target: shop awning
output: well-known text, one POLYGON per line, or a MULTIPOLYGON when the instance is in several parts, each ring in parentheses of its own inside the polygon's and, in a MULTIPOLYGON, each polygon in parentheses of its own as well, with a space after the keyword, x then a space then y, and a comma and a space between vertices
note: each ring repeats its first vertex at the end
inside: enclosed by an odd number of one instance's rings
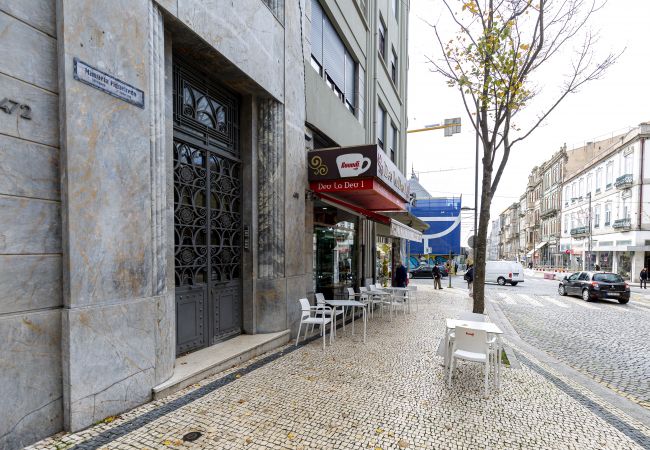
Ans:
POLYGON ((423 221, 419 218, 408 211, 385 211, 381 213, 399 222, 420 232, 426 231, 430 227, 427 223, 423 221))
POLYGON ((346 202, 342 200, 320 192, 315 192, 314 194, 326 203, 341 209, 346 210, 351 213, 364 216, 376 222, 386 225, 390 225, 391 221, 389 217, 377 213, 360 207, 354 204, 346 202))
POLYGON ((409 199, 409 186, 406 178, 378 145, 369 145, 312 150, 308 152, 308 176, 311 190, 317 193, 325 193, 331 196, 369 211, 405 211, 405 206, 409 199))
POLYGON ((390 223, 385 225, 377 225, 377 234, 383 236, 397 238, 419 242, 422 242, 422 233, 394 219, 390 219, 390 223))
POLYGON ((534 249, 534 250, 529 251, 526 255, 528 257, 532 256, 533 252, 535 252, 537 251, 544 246, 548 244, 549 243, 545 241, 538 244, 534 249))

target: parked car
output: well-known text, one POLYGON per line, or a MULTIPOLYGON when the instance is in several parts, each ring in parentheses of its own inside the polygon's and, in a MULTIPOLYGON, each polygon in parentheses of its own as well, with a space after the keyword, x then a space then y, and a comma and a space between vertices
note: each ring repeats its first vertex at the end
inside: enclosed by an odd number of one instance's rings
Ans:
MULTIPOLYGON (((410 278, 432 278, 432 272, 433 266, 423 265, 419 267, 410 271, 410 278)), ((446 269, 442 265, 438 265, 440 272, 442 277, 446 277, 447 273, 446 269)))
POLYGON ((563 296, 568 295, 574 295, 581 296, 583 300, 588 302, 597 299, 616 299, 619 303, 624 304, 628 303, 630 298, 630 290, 629 286, 620 275, 608 272, 577 272, 565 277, 558 286, 558 293, 563 296))
POLYGON ((502 286, 508 283, 513 286, 515 286, 520 282, 524 282, 524 270, 521 263, 512 261, 486 261, 485 278, 485 282, 495 282, 502 286))

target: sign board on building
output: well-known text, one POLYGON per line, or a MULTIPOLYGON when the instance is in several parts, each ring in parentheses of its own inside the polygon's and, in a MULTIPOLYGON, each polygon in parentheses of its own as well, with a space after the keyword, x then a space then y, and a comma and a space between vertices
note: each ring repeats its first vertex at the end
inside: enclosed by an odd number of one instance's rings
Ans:
POLYGON ((308 153, 309 179, 311 183, 337 180, 341 182, 352 182, 362 176, 364 180, 375 178, 379 180, 405 202, 409 201, 410 190, 406 178, 384 152, 381 148, 374 144, 370 145, 313 150, 308 153))
POLYGON ((112 96, 144 109, 144 92, 137 88, 85 63, 77 58, 74 58, 74 62, 73 75, 76 80, 100 90, 112 96))
POLYGON ((420 241, 422 238, 422 233, 407 226, 408 225, 403 224, 398 221, 391 219, 390 230, 390 236, 396 237, 407 240, 416 241, 420 241))

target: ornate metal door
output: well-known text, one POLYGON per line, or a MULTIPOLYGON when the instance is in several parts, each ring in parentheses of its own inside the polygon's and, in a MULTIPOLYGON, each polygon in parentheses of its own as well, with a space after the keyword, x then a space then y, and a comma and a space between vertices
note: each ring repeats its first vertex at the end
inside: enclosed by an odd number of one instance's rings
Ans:
POLYGON ((177 354, 207 346, 241 333, 241 166, 238 143, 238 100, 233 94, 198 75, 187 66, 177 63, 174 67, 174 139, 173 143, 176 313, 177 354))

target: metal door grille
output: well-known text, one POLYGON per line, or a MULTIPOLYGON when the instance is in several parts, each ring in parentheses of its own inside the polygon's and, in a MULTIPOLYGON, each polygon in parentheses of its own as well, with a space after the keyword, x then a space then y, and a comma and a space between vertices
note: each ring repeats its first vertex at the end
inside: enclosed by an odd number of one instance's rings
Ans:
POLYGON ((237 98, 226 90, 217 87, 190 73, 187 67, 177 63, 174 68, 174 185, 175 273, 177 316, 177 354, 205 346, 241 332, 241 163, 239 159, 237 98))

